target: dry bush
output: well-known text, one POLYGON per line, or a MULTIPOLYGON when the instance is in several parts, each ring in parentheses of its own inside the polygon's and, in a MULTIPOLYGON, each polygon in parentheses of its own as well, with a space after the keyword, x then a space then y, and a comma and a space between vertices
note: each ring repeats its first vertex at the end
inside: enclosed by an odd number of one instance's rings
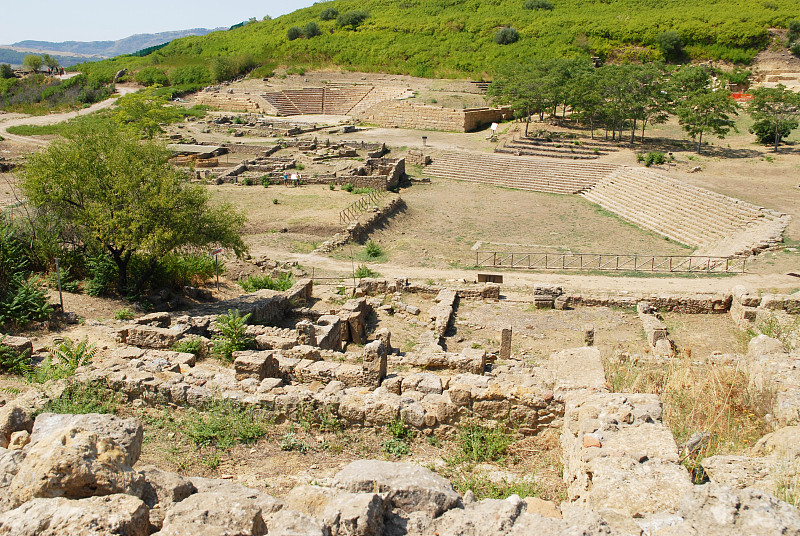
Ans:
POLYGON ((632 361, 610 360, 605 364, 607 380, 614 392, 633 392, 658 394, 662 402, 664 422, 669 426, 680 446, 691 439, 698 440, 696 445, 681 450, 681 460, 697 482, 703 481, 704 475, 700 463, 704 458, 718 454, 741 454, 771 429, 764 416, 773 412, 775 393, 754 387, 745 373, 739 366, 692 359, 690 352, 682 352, 680 356, 665 363, 644 363, 632 361))

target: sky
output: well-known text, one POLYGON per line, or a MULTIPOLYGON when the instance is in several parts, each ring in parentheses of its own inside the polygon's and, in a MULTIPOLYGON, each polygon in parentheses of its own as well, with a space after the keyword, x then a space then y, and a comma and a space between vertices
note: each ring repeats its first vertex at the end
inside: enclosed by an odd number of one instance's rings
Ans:
POLYGON ((126 1, 90 0, 0 0, 0 45, 6 45, 25 40, 35 40, 56 42, 75 41, 117 40, 136 34, 200 28, 227 27, 254 17, 260 20, 266 15, 276 17, 313 4, 314 0, 221 0, 130 0, 126 1))

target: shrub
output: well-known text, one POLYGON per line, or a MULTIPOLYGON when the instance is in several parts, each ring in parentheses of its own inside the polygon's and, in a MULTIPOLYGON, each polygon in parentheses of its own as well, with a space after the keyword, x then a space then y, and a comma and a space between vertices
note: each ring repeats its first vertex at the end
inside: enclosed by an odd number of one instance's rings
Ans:
POLYGON ((300 28, 296 26, 291 26, 287 31, 287 40, 292 41, 299 38, 303 35, 301 28, 300 28))
POLYGON ((237 351, 248 350, 254 343, 254 339, 246 334, 246 324, 251 314, 241 316, 238 310, 229 310, 227 314, 219 315, 216 321, 216 325, 220 330, 221 334, 214 337, 214 354, 223 360, 229 362, 233 360, 232 354, 237 351))
MULTIPOLYGON (((769 120, 763 120, 761 121, 757 121, 749 128, 749 132, 755 135, 758 143, 768 146, 773 146, 775 142, 775 123, 769 120)), ((779 124, 778 131, 779 140, 782 140, 789 136, 792 130, 790 123, 782 122, 784 123, 779 124)))
POLYGON ((332 181, 330 184, 329 182, 329 190, 334 191, 335 189, 335 185, 332 181))
POLYGON ((303 30, 303 33, 306 39, 309 39, 321 35, 320 29, 317 23, 312 21, 306 24, 303 30))
POLYGON ((648 152, 647 154, 641 153, 637 153, 636 158, 638 163, 643 163, 647 167, 654 165, 663 165, 666 161, 666 155, 661 152, 648 152))
POLYGON ((212 80, 211 73, 207 67, 200 65, 191 65, 177 68, 169 74, 169 80, 174 85, 182 85, 187 84, 204 85, 210 83, 212 80))
POLYGON ((88 287, 86 291, 89 295, 94 297, 103 296, 109 294, 117 277, 118 267, 108 255, 99 255, 86 260, 90 276, 88 287))
POLYGON ((205 406, 201 412, 193 408, 179 423, 180 431, 184 434, 198 447, 207 447, 211 446, 227 450, 237 443, 253 443, 265 435, 267 431, 265 419, 253 408, 245 408, 233 400, 215 401, 205 406))
POLYGON ((458 458, 463 461, 479 462, 496 461, 502 459, 505 455, 508 447, 512 441, 512 435, 499 427, 489 428, 476 423, 470 423, 459 431, 457 440, 459 451, 458 458))
POLYGON ((48 401, 43 408, 43 412, 62 414, 82 414, 95 413, 110 414, 115 412, 121 402, 121 395, 113 391, 103 379, 85 384, 70 380, 59 397, 48 401))
POLYGON ((656 37, 656 43, 666 59, 677 60, 681 58, 684 54, 682 41, 679 34, 675 31, 668 31, 662 33, 656 37))
POLYGON ((327 21, 336 19, 339 14, 338 10, 335 8, 325 8, 320 14, 320 20, 327 21))
POLYGON ((97 354, 97 348, 95 344, 90 344, 85 336, 81 341, 76 344, 72 339, 66 338, 58 344, 48 348, 49 355, 48 360, 51 366, 62 370, 66 372, 70 375, 74 374, 77 368, 88 365, 97 354))
POLYGON ((273 204, 275 205, 279 204, 279 200, 276 198, 273 199, 273 204))
POLYGON ((11 79, 16 77, 13 70, 9 64, 0 64, 0 79, 11 79))
MULTIPOLYGON (((198 286, 203 284, 216 273, 216 266, 214 258, 206 254, 194 253, 173 253, 165 256, 159 263, 159 272, 153 276, 153 285, 178 289, 188 286, 198 286)), ((220 273, 224 273, 224 262, 219 262, 220 273)))
POLYGON ((247 186, 251 186, 255 184, 255 180, 253 178, 247 177, 246 177, 244 181, 244 185, 247 186))
POLYGON ((288 290, 294 283, 294 279, 290 273, 283 273, 278 278, 274 278, 269 275, 251 275, 244 279, 238 281, 239 286, 246 292, 250 293, 259 290, 266 289, 280 291, 288 290))
POLYGON ((381 246, 376 242, 371 240, 367 242, 365 248, 365 252, 368 257, 372 258, 376 258, 381 256, 384 252, 381 246))
POLYGON ((520 36, 518 30, 512 27, 505 27, 498 30, 495 35, 494 40, 497 44, 504 45, 510 44, 514 43, 518 41, 520 36))
POLYGON ((18 375, 24 375, 30 372, 31 368, 30 351, 18 352, 3 344, 3 340, 5 339, 5 335, 0 336, 0 371, 18 375))
POLYGON ((117 320, 125 321, 128 320, 132 320, 135 316, 133 311, 129 308, 125 307, 125 308, 119 310, 115 312, 114 317, 117 320))
POLYGON ((795 42, 789 49, 792 54, 796 56, 800 56, 800 42, 795 42))
POLYGON ((354 274, 355 277, 360 279, 367 278, 372 278, 380 276, 379 274, 368 267, 362 264, 363 265, 359 265, 354 274))
POLYGON ((199 357, 203 355, 205 349, 202 341, 198 338, 186 338, 175 343, 171 349, 177 352, 190 353, 199 357))
POLYGON ((354 185, 351 183, 347 183, 342 186, 342 190, 352 193, 354 189, 354 185))
POLYGON ((142 68, 134 77, 135 81, 145 86, 152 86, 156 85, 163 86, 169 85, 169 80, 166 72, 153 66, 142 68))
POLYGON ((262 186, 266 188, 267 187, 271 185, 271 181, 269 176, 265 175, 260 178, 260 182, 262 186))
POLYGON ((800 21, 796 20, 789 20, 787 27, 788 27, 787 38, 788 44, 792 44, 800 38, 800 21))
POLYGON ((350 27, 353 31, 366 20, 369 16, 368 12, 361 10, 353 10, 340 14, 337 18, 337 25, 341 27, 350 27))
POLYGON ((554 6, 550 1, 546 0, 526 0, 523 5, 523 8, 531 10, 553 10, 554 6))
POLYGON ((48 317, 51 311, 48 301, 47 293, 41 281, 33 276, 30 266, 30 261, 22 244, 17 238, 10 227, 0 227, 0 326, 13 324, 21 326, 33 321, 42 320, 48 317))

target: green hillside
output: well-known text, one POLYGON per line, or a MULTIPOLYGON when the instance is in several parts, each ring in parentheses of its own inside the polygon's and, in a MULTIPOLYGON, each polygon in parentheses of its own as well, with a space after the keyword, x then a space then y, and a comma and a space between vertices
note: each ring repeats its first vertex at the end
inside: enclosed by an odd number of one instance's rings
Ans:
MULTIPOLYGON (((719 59, 744 64, 769 43, 769 27, 785 27, 790 19, 800 18, 800 4, 795 0, 708 0, 701 2, 686 0, 555 0, 532 2, 544 5, 545 9, 525 9, 526 0, 337 0, 319 3, 273 20, 249 23, 237 29, 175 40, 161 50, 142 58, 127 56, 80 67, 97 74, 114 72, 123 67, 138 69, 149 65, 168 72, 180 66, 204 65, 211 68, 214 58, 228 58, 235 71, 265 64, 262 74, 277 65, 311 67, 340 66, 351 70, 374 71, 430 77, 479 77, 493 73, 498 64, 536 57, 596 55, 608 60, 648 60, 662 57, 655 40, 663 32, 676 31, 684 42, 687 59, 719 59), (335 19, 321 20, 320 14, 331 7, 341 14, 354 10, 365 10, 370 16, 355 29, 340 26, 335 19), (519 31, 519 41, 503 45, 495 43, 496 31, 509 25, 519 31), (286 36, 292 26, 302 31, 314 21, 321 35, 291 39, 286 36)), ((222 74, 217 64, 217 72, 208 72, 209 77, 222 74)))

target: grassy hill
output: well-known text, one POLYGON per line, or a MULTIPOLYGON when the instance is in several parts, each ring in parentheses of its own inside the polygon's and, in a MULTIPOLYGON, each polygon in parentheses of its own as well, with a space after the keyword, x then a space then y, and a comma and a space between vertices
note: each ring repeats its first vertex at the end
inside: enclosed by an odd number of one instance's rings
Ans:
POLYGON ((80 68, 97 74, 114 72, 124 66, 135 70, 151 65, 168 72, 176 67, 209 66, 217 58, 229 58, 241 70, 257 65, 265 65, 259 75, 278 65, 310 67, 340 66, 351 70, 374 71, 430 77, 471 77, 477 79, 492 73, 498 64, 535 57, 597 55, 609 60, 651 60, 661 56, 655 40, 662 33, 673 30, 681 36, 690 59, 717 59, 746 64, 769 43, 769 27, 786 27, 789 20, 800 18, 800 4, 795 0, 611 0, 551 0, 553 9, 525 9, 526 0, 337 0, 319 3, 269 21, 253 22, 229 31, 179 39, 145 58, 124 56, 80 68), (331 7, 341 13, 364 9, 370 16, 354 30, 338 26, 336 20, 321 20, 320 14, 331 7), (294 26, 303 29, 310 21, 318 25, 320 36, 288 40, 287 31, 294 26), (497 30, 508 25, 519 30, 519 41, 501 46, 494 41, 497 30))

